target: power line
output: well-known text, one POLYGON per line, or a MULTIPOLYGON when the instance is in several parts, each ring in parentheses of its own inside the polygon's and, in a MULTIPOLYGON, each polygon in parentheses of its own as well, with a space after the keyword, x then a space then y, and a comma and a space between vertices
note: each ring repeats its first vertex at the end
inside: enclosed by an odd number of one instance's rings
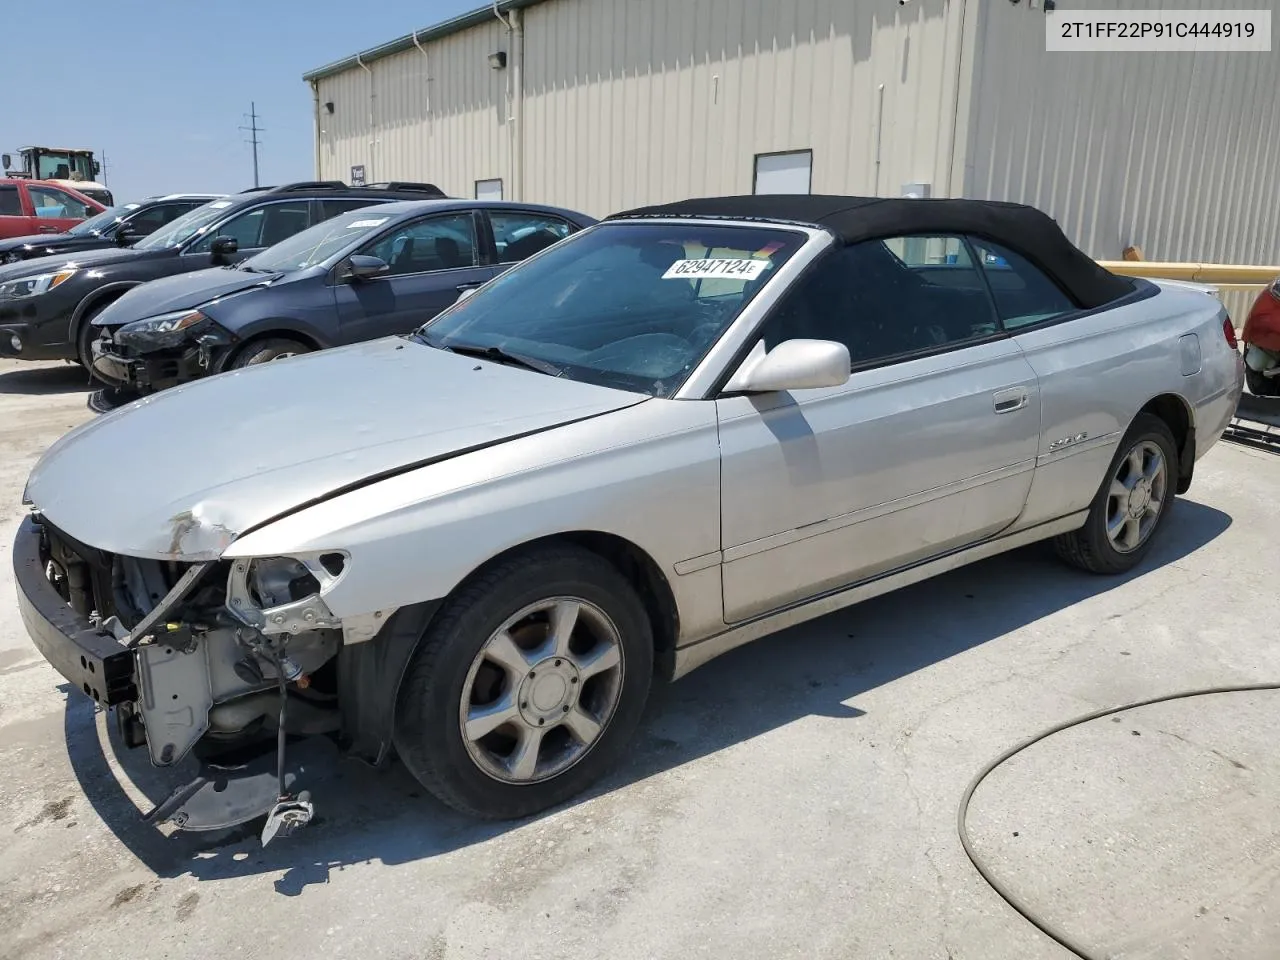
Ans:
POLYGON ((256 103, 251 102, 250 126, 240 126, 239 130, 251 132, 251 137, 247 142, 252 144, 253 158, 253 182, 256 189, 259 185, 258 147, 260 143, 257 135, 265 130, 257 125, 256 103))

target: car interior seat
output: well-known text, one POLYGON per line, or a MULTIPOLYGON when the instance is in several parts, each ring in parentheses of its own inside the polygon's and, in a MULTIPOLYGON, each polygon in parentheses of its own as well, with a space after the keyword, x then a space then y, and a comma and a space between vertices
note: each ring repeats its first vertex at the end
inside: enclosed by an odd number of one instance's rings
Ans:
POLYGON ((447 269, 465 266, 459 244, 453 238, 443 236, 436 239, 435 244, 435 251, 443 269, 447 269))
POLYGON ((291 237, 307 227, 309 218, 307 211, 269 210, 267 216, 259 243, 260 246, 269 247, 291 237))
POLYGON ((415 240, 411 237, 405 237, 402 242, 392 261, 391 266, 395 272, 411 272, 413 265, 415 240))
POLYGON ((517 262, 528 258, 557 242, 560 238, 553 232, 544 228, 531 233, 508 245, 505 250, 502 258, 504 262, 517 262))

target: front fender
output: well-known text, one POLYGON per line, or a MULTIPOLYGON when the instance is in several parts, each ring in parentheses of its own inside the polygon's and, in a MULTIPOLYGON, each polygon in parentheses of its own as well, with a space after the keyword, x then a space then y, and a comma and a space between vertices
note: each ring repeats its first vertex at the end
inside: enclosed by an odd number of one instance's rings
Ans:
POLYGON ((651 557, 672 586, 680 622, 691 631, 721 618, 720 597, 707 586, 720 580, 715 563, 691 564, 685 577, 677 573, 677 563, 716 555, 719 550, 719 451, 714 403, 654 399, 622 410, 493 446, 365 485, 304 508, 242 535, 224 552, 226 557, 278 556, 339 549, 350 555, 343 575, 324 597, 331 611, 340 618, 445 598, 472 572, 496 556, 525 543, 569 532, 598 532, 626 539, 651 557))
POLYGON ((83 298, 73 312, 68 331, 69 342, 76 343, 77 337, 82 320, 91 310, 107 301, 116 299, 129 290, 141 285, 141 281, 117 281, 97 288, 83 298))

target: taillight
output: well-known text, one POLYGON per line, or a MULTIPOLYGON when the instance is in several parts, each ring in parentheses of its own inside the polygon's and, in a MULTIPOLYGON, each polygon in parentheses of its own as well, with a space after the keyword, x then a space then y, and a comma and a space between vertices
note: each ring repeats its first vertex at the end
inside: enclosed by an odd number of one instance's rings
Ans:
POLYGON ((1223 322, 1223 332, 1226 340, 1230 348, 1233 350, 1238 350, 1238 343, 1235 330, 1231 319, 1228 315, 1223 322))

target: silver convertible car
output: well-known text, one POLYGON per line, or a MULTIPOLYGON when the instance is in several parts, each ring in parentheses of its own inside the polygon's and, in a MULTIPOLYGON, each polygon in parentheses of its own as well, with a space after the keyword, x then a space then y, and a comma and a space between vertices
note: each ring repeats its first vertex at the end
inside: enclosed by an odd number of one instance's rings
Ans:
POLYGON ((735 646, 790 625, 1023 544, 1052 538, 1066 562, 1108 575, 1139 564, 1236 409, 1243 367, 1223 305, 1201 291, 1112 276, 1071 245, 1051 218, 1027 206, 971 201, 762 196, 694 200, 619 214, 556 244, 461 300, 414 333, 229 372, 136 402, 72 431, 50 448, 30 475, 14 556, 22 615, 37 648, 73 685, 115 712, 121 740, 166 767, 194 752, 205 768, 147 816, 197 830, 267 815, 263 840, 307 821, 312 809, 298 757, 310 737, 327 737, 353 756, 380 764, 394 753, 443 802, 477 817, 518 818, 567 800, 596 780, 627 747, 656 674, 674 679, 735 646))

